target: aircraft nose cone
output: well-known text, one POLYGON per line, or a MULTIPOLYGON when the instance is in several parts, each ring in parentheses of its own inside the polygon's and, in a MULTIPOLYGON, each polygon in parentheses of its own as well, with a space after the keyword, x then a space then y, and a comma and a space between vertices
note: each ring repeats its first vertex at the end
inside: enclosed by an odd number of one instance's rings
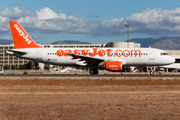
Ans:
POLYGON ((171 57, 169 60, 169 62, 174 63, 175 62, 175 58, 171 57))

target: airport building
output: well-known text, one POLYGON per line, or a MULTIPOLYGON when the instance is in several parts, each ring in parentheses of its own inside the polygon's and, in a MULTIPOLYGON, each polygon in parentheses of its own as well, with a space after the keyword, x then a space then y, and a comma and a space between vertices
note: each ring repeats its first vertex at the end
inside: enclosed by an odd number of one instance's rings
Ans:
POLYGON ((28 60, 14 56, 13 56, 6 54, 6 50, 10 49, 14 49, 14 44, 10 44, 12 45, 0 45, 0 68, 1 68, 5 65, 17 65, 15 66, 23 65, 27 63, 28 63, 29 60, 28 60))

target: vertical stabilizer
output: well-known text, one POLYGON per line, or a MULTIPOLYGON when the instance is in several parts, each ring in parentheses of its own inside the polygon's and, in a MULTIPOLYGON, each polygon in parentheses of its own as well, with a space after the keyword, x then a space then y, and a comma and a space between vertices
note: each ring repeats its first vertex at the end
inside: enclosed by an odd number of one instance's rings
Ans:
POLYGON ((42 47, 36 44, 33 40, 23 28, 17 21, 9 21, 9 23, 13 39, 15 47, 15 49, 24 48, 42 48, 42 47))

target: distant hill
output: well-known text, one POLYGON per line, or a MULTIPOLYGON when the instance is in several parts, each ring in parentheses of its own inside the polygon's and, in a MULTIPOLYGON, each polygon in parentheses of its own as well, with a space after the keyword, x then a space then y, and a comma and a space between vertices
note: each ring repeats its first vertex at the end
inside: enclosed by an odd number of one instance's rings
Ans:
POLYGON ((141 47, 148 47, 150 46, 154 48, 157 48, 165 50, 180 50, 180 36, 176 36, 178 37, 163 37, 154 39, 152 38, 140 38, 130 39, 129 42, 141 43, 141 47))
MULTIPOLYGON (((141 43, 141 47, 147 47, 151 46, 153 48, 157 48, 165 50, 180 50, 180 36, 176 36, 178 37, 164 37, 153 39, 155 38, 136 38, 128 40, 131 42, 140 43, 141 43)), ((69 40, 63 40, 61 41, 57 41, 49 44, 90 44, 92 43, 79 41, 69 40)), ((4 39, 0 39, 0 45, 8 45, 13 44, 13 41, 4 39)))
POLYGON ((63 40, 61 41, 57 41, 50 44, 90 44, 92 43, 79 41, 69 40, 63 40))
MULTIPOLYGON (((63 40, 61 41, 57 41, 49 44, 90 44, 92 43, 79 41, 69 40, 63 40)), ((14 44, 13 41, 4 39, 0 39, 0 45, 3 45, 14 44)), ((45 43, 40 43, 43 44, 45 43)), ((37 41, 36 43, 38 43, 37 41)))
MULTIPOLYGON (((57 41, 49 44, 90 44, 92 43, 86 42, 77 41, 69 40, 65 40, 61 41, 57 41)), ((5 39, 0 39, 0 45, 5 45, 14 44, 13 41, 5 39)), ((42 43, 40 44, 45 44, 43 43, 42 43)), ((38 42, 37 41, 37 43, 38 43, 38 42)))
POLYGON ((0 39, 0 45, 5 45, 14 44, 13 41, 4 39, 0 39))

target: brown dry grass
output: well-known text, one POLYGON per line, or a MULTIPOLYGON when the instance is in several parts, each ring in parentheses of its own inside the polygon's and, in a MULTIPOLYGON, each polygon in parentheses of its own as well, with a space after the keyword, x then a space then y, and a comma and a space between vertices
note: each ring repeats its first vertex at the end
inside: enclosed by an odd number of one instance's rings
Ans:
POLYGON ((25 78, 21 77, 23 78, 0 78, 0 86, 144 86, 161 85, 180 85, 180 78, 25 78))
POLYGON ((166 120, 173 119, 177 120, 180 119, 180 78, 112 78, 23 78, 25 77, 17 78, 0 78, 0 119, 3 120, 69 120, 147 120, 145 119, 154 120, 166 120))

